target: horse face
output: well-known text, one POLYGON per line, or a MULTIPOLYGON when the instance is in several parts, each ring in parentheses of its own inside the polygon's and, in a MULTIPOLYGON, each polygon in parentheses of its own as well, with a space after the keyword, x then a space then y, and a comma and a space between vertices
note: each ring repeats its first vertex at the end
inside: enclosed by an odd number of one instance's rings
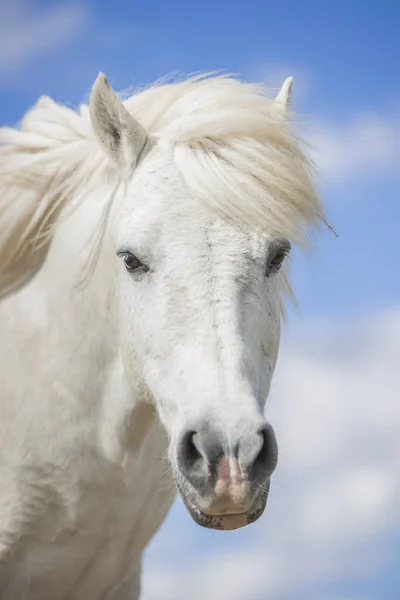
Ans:
MULTIPOLYGON (((267 500, 270 477, 277 463, 277 446, 273 431, 263 415, 279 345, 281 266, 289 248, 289 242, 245 230, 206 208, 198 182, 195 191, 183 180, 174 160, 175 146, 167 141, 151 139, 115 96, 104 77, 100 76, 94 87, 91 100, 92 123, 99 139, 127 182, 116 226, 116 253, 119 258, 120 322, 121 349, 126 371, 139 397, 153 401, 169 436, 169 457, 182 498, 195 521, 204 526, 219 529, 233 529, 251 523, 262 514, 267 500)), ((289 81, 282 97, 278 96, 277 110, 281 115, 291 88, 289 81)))
POLYGON ((226 222, 210 215, 192 198, 185 196, 165 151, 154 148, 136 174, 118 217, 116 253, 119 258, 121 341, 125 367, 133 385, 148 392, 169 435, 169 456, 180 492, 190 513, 199 524, 215 528, 231 529, 251 523, 262 513, 267 497, 270 476, 277 463, 277 446, 272 428, 264 419, 263 412, 278 351, 280 314, 279 271, 289 247, 287 242, 245 232, 226 222))

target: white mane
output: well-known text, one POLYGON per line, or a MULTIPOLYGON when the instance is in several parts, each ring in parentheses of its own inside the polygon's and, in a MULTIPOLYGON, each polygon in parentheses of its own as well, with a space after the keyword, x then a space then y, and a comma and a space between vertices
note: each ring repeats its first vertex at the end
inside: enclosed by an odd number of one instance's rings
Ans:
MULTIPOLYGON (((177 83, 154 86, 127 99, 124 104, 146 130, 171 148, 177 166, 190 194, 202 199, 210 208, 244 226, 287 237, 301 243, 307 239, 309 229, 323 220, 323 211, 312 182, 313 170, 298 141, 290 131, 275 101, 267 97, 263 87, 244 83, 230 77, 199 76, 177 83)), ((25 115, 19 129, 0 128, 0 296, 20 286, 39 269, 45 257, 60 209, 86 190, 101 185, 106 179, 118 185, 118 175, 113 171, 93 133, 87 106, 82 106, 79 113, 44 97, 25 115)))

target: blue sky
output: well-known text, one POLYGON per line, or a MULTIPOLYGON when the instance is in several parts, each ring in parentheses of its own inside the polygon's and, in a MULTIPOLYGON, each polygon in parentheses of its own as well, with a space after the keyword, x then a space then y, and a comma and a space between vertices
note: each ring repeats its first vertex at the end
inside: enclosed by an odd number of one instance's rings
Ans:
POLYGON ((400 346, 400 281, 397 264, 400 257, 400 72, 400 3, 394 0, 256 1, 93 1, 16 0, 0 4, 0 111, 2 124, 15 124, 42 93, 74 106, 86 98, 99 69, 105 72, 115 89, 143 85, 172 72, 223 70, 277 87, 287 75, 294 75, 293 106, 301 117, 303 136, 317 148, 312 154, 319 168, 321 192, 330 222, 339 234, 338 239, 327 231, 317 238, 312 256, 295 256, 292 269, 300 312, 290 311, 270 408, 277 413, 280 435, 289 439, 286 457, 292 468, 281 466, 276 478, 282 481, 261 524, 227 536, 198 529, 177 503, 150 549, 145 564, 145 600, 179 600, 200 594, 201 581, 210 578, 209 600, 393 600, 400 596, 400 581, 394 558, 400 554, 400 492, 394 476, 400 472, 399 409, 400 382, 397 369, 400 346), (337 537, 326 524, 337 518, 337 537), (243 571, 254 573, 247 583, 243 571), (326 463, 314 460, 320 452, 326 463), (302 559, 295 561, 294 548, 302 559), (247 569, 248 556, 255 556, 247 569), (230 592, 226 579, 234 586, 230 592))

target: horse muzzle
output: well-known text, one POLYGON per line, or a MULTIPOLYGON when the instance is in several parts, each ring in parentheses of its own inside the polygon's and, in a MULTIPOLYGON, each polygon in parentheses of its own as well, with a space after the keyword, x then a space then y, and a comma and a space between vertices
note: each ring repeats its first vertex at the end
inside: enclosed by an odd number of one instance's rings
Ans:
POLYGON ((206 424, 201 427, 192 427, 185 431, 178 444, 176 477, 178 488, 184 503, 195 522, 204 527, 223 530, 230 530, 243 527, 256 521, 264 512, 270 487, 270 478, 277 464, 277 447, 276 440, 272 427, 268 424, 258 422, 254 428, 247 425, 241 435, 227 436, 206 424))

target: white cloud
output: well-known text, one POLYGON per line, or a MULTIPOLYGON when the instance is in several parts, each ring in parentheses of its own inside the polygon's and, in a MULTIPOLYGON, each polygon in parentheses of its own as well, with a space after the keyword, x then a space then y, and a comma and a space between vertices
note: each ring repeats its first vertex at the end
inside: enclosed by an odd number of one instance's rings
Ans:
MULTIPOLYGON (((337 322, 305 320, 283 345, 267 414, 276 427, 281 453, 280 465, 273 482, 268 508, 263 518, 248 529, 228 534, 203 530, 191 524, 180 504, 175 507, 171 518, 149 551, 144 571, 144 600, 266 600, 289 600, 312 591, 314 586, 326 580, 341 581, 372 574, 384 565, 387 556, 381 554, 380 544, 388 533, 400 532, 400 372, 398 367, 400 352, 400 309, 381 313, 353 324, 337 322), (179 544, 168 549, 169 540, 175 540, 178 517, 181 523, 179 544), (159 544, 163 545, 165 554, 156 550, 159 544)), ((325 597, 338 600, 332 592, 327 588, 325 597)))
POLYGON ((0 4, 0 72, 4 72, 14 70, 26 65, 34 58, 61 46, 71 39, 80 31, 85 20, 86 9, 84 4, 75 2, 60 4, 44 10, 35 10, 28 0, 13 0, 0 4))
POLYGON ((400 159, 400 118, 398 114, 389 114, 385 115, 362 115, 346 125, 335 125, 327 123, 321 123, 311 128, 306 132, 305 137, 314 148, 311 155, 319 168, 322 176, 327 182, 341 183, 361 177, 367 178, 373 175, 399 175, 400 159))

